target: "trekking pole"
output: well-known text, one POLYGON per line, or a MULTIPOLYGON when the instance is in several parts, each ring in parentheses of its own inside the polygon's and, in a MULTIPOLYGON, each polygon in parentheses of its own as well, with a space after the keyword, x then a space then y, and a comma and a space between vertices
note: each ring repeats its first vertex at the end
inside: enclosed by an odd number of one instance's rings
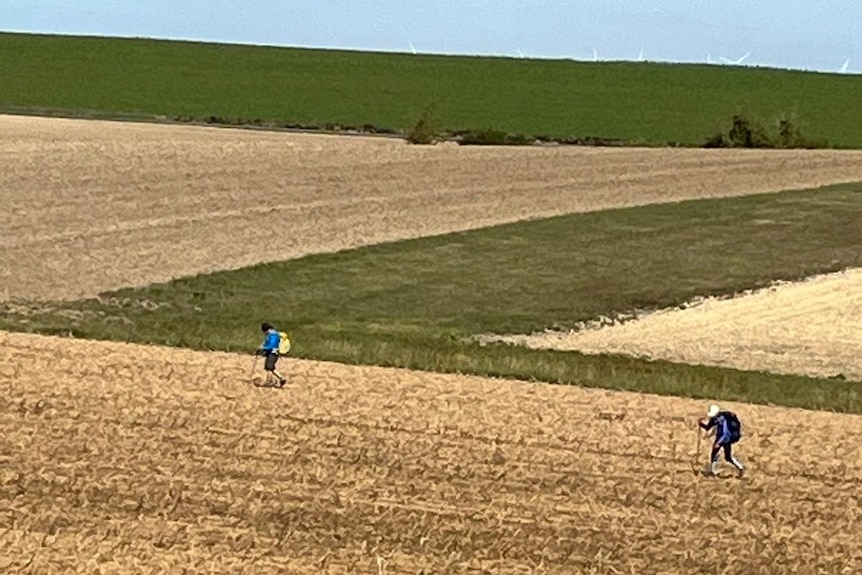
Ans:
POLYGON ((699 427, 695 429, 697 436, 697 448, 696 453, 697 461, 699 461, 701 456, 701 452, 702 434, 700 429, 699 427))
POLYGON ((249 377, 250 379, 253 374, 257 364, 257 359, 259 357, 255 354, 252 359, 254 359, 253 360, 250 371, 249 370, 248 379, 249 377))

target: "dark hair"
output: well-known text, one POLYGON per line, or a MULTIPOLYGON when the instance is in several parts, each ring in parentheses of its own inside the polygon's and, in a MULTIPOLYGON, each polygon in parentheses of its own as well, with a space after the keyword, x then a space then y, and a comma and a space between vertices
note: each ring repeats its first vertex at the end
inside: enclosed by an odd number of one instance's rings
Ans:
POLYGON ((271 329, 273 329, 273 327, 270 323, 264 322, 261 326, 261 331, 265 332, 271 329))

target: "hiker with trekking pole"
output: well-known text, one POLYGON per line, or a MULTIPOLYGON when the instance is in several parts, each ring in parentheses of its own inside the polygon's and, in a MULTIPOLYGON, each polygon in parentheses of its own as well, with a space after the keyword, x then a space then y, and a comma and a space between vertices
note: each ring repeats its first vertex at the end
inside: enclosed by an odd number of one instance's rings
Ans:
POLYGON ((711 451, 710 462, 704 474, 716 477, 719 464, 719 453, 723 450, 725 460, 737 469, 738 477, 742 478, 745 472, 745 467, 732 455, 732 446, 741 439, 741 422, 735 413, 725 410, 721 410, 716 404, 709 407, 707 418, 698 421, 699 428, 708 431, 715 427, 715 440, 711 451))
POLYGON ((281 355, 285 355, 290 350, 290 340, 287 334, 276 330, 272 324, 265 322, 261 325, 261 330, 264 334, 264 339, 259 349, 256 350, 255 357, 261 356, 265 358, 264 363, 264 369, 267 373, 267 378, 266 383, 269 385, 273 378, 277 378, 277 384, 280 389, 285 386, 287 380, 276 369, 276 365, 281 355))

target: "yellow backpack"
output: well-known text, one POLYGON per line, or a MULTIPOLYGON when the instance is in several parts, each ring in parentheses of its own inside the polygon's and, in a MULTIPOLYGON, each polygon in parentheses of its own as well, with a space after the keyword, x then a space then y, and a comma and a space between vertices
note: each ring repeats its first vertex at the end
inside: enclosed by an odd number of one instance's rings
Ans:
POLYGON ((277 350, 279 355, 285 355, 290 351, 291 347, 291 342, 287 333, 283 332, 279 332, 280 342, 277 350))

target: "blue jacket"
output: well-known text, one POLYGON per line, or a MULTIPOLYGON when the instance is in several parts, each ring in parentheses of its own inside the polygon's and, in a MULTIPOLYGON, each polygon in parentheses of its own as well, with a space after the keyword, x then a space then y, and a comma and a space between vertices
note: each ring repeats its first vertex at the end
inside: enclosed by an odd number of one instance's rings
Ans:
POLYGON ((711 418, 706 424, 700 423, 700 427, 705 430, 709 430, 715 427, 716 431, 716 443, 721 444, 734 443, 740 440, 741 434, 741 425, 737 417, 734 413, 726 411, 721 411, 715 417, 711 418))
POLYGON ((265 340, 261 346, 261 349, 268 353, 276 353, 278 348, 280 344, 280 337, 278 333, 275 329, 271 329, 266 332, 265 340))

